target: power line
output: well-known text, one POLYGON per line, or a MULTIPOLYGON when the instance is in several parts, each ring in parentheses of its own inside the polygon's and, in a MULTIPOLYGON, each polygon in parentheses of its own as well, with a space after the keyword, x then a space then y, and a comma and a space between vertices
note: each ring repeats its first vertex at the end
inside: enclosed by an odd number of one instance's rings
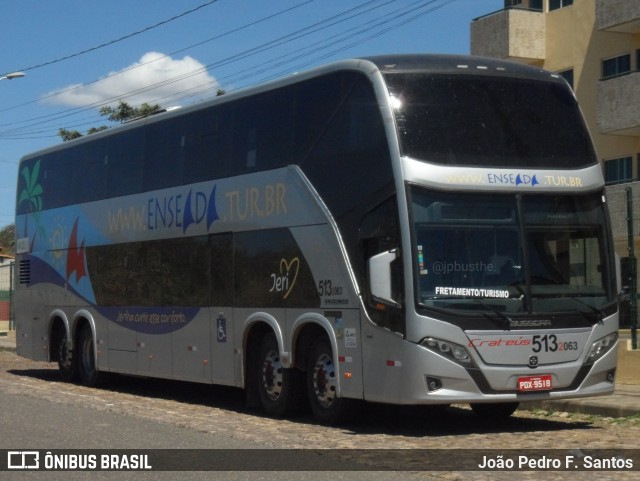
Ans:
MULTIPOLYGON (((347 30, 338 36, 332 37, 329 41, 323 40, 284 55, 280 55, 276 58, 258 65, 224 77, 217 78, 217 82, 224 81, 235 82, 247 79, 291 63, 302 58, 306 58, 305 62, 256 80, 253 84, 258 84, 307 67, 336 54, 365 42, 371 39, 382 35, 393 29, 401 27, 457 0, 445 0, 440 5, 430 6, 440 0, 419 0, 407 6, 347 30), (353 42, 309 59, 309 55, 315 54, 353 39, 353 42), (375 29, 384 26, 384 30, 371 32, 367 37, 355 39, 359 36, 366 34, 375 29), (432 6, 426 10, 422 11, 419 10, 432 6)), ((203 89, 198 93, 204 93, 217 87, 217 85, 207 87, 203 84, 203 89)), ((192 94, 172 100, 176 101, 194 96, 192 94)))
MULTIPOLYGON (((121 75, 130 71, 170 57, 174 55, 202 45, 222 38, 245 29, 250 28, 279 16, 290 12, 307 4, 311 3, 316 0, 308 0, 249 23, 189 46, 180 49, 163 56, 154 59, 110 74, 101 78, 61 90, 52 93, 31 101, 0 109, 0 113, 12 110, 39 102, 85 87, 116 76, 121 75)), ((20 123, 41 118, 40 117, 17 122, 20 123)), ((15 125, 15 121, 10 124, 3 125, 15 125)))
MULTIPOLYGON (((125 99, 134 95, 144 93, 163 86, 178 82, 221 66, 226 65, 268 50, 336 24, 335 20, 342 16, 347 16, 346 21, 358 15, 358 11, 380 1, 381 0, 369 0, 365 2, 340 13, 266 43, 218 61, 186 74, 172 78, 106 99, 79 107, 75 107, 67 110, 20 121, 13 121, 7 125, 16 126, 17 124, 30 123, 29 125, 0 132, 0 136, 4 137, 10 134, 25 135, 18 133, 32 126, 45 124, 50 121, 59 120, 75 114, 95 109, 114 102, 121 99, 125 99), (318 28, 318 26, 326 24, 324 28, 318 28)), ((247 28, 257 22, 253 22, 233 31, 247 28)), ((82 85, 84 86, 99 82, 102 78, 82 85)), ((388 0, 383 5, 394 2, 398 0, 388 0)), ((365 13, 380 7, 374 7, 364 11, 365 13)), ((278 13, 285 13, 293 9, 289 8, 278 13)), ((307 1, 294 7, 294 8, 311 2, 307 1)), ((140 66, 136 66, 125 70, 131 70, 140 66)), ((66 91, 82 87, 78 86, 66 91)), ((266 18, 273 18, 273 14, 266 18)), ((122 71, 113 75, 124 73, 122 71)))
POLYGON ((219 0, 212 0, 194 8, 157 23, 121 37, 104 43, 60 58, 25 68, 17 69, 15 70, 24 72, 32 70, 57 63, 86 54, 100 49, 120 42, 149 31, 188 15, 213 4, 219 0))
MULTIPOLYGON (((420 0, 402 8, 378 17, 351 28, 336 36, 309 45, 235 73, 172 95, 160 97, 152 102, 181 95, 171 101, 174 102, 213 90, 220 87, 220 80, 238 81, 245 80, 290 64, 305 57, 305 62, 284 69, 254 82, 260 83, 306 67, 318 61, 401 27, 451 3, 456 0, 443 0, 440 4, 436 4, 439 0, 420 0), (316 56, 309 59, 309 55, 316 56)), ((39 125, 45 124, 87 111, 114 101, 150 91, 200 74, 217 67, 226 66, 239 60, 288 44, 305 37, 395 2, 397 0, 388 0, 384 3, 374 6, 380 0, 370 0, 338 14, 260 45, 207 65, 191 72, 144 87, 110 99, 105 99, 90 105, 78 107, 46 116, 38 117, 41 121, 6 131, 0 133, 3 138, 12 138, 42 134, 50 130, 24 131, 39 125)), ((37 119, 31 119, 23 122, 31 122, 37 119)))

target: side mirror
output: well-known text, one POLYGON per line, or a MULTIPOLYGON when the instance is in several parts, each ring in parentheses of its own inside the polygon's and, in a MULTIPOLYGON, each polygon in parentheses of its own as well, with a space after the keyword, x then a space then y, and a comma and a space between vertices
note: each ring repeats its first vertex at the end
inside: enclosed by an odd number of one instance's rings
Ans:
POLYGON ((399 303, 393 299, 393 285, 392 264, 398 257, 398 249, 393 249, 372 256, 368 261, 369 283, 370 293, 375 300, 388 305, 399 307, 399 303))

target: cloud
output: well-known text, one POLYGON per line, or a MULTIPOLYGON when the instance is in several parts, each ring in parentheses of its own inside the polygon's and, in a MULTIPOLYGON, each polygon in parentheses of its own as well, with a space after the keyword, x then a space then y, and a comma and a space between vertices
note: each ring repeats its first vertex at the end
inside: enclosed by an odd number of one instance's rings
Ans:
POLYGON ((109 104, 117 104, 121 99, 134 107, 144 103, 165 105, 188 95, 202 95, 202 90, 208 87, 212 93, 217 87, 216 79, 207 73, 205 66, 190 56, 179 59, 175 59, 158 52, 148 52, 141 57, 139 61, 117 72, 111 72, 99 80, 86 85, 76 84, 45 94, 44 99, 49 103, 74 107, 109 104))

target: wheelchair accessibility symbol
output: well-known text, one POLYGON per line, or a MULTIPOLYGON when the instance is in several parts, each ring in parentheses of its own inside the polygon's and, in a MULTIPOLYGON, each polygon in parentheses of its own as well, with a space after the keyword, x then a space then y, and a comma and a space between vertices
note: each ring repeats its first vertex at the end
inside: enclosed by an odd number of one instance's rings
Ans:
POLYGON ((226 320, 224 317, 220 316, 217 320, 217 341, 220 342, 226 342, 227 338, 227 327, 226 320))

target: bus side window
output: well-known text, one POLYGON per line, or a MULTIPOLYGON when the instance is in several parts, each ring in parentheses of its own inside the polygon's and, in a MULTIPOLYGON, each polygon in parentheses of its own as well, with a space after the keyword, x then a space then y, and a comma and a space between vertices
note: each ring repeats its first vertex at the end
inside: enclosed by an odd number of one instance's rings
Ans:
POLYGON ((218 307, 233 306, 233 236, 230 232, 221 234, 214 234, 209 236, 210 281, 211 301, 212 305, 218 307))
POLYGON ((379 325, 400 333, 404 334, 406 329, 402 313, 403 295, 403 276, 401 259, 399 255, 400 239, 395 198, 390 198, 372 210, 364 216, 359 229, 360 246, 363 265, 362 271, 366 273, 366 280, 363 284, 366 296, 368 312, 374 322, 379 325), (374 256, 397 249, 396 259, 390 263, 390 292, 395 304, 388 304, 382 305, 372 297, 369 287, 369 278, 370 274, 368 270, 369 260, 374 256))

